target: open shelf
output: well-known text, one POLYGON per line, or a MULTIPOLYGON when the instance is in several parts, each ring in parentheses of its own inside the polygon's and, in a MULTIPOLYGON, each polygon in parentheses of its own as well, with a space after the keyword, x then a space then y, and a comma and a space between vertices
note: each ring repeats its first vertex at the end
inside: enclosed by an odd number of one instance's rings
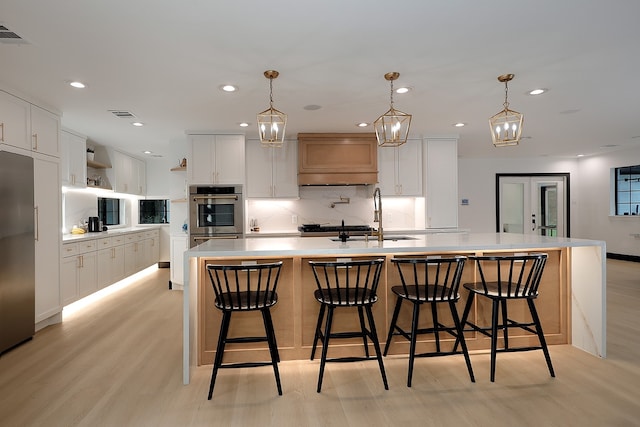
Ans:
POLYGON ((106 169, 111 168, 111 166, 92 160, 87 159, 87 167, 91 167, 97 169, 106 169))
POLYGON ((175 172, 176 171, 186 171, 187 169, 185 165, 185 167, 179 166, 177 167, 171 168, 170 170, 175 172))

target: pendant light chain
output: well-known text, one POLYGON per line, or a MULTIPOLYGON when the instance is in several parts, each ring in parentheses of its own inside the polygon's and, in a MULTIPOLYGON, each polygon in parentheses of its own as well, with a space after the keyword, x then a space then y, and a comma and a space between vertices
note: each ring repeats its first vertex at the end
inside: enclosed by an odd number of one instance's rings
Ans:
POLYGON ((509 104, 508 101, 508 81, 505 81, 505 100, 503 105, 505 109, 508 109, 509 104))

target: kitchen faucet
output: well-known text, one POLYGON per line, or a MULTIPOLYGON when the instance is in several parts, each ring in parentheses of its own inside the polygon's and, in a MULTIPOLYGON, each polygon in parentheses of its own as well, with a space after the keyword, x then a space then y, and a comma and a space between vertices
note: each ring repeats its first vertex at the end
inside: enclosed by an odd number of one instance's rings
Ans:
POLYGON ((382 216, 382 205, 380 188, 376 187, 374 191, 373 197, 374 201, 374 222, 378 222, 378 229, 376 233, 371 233, 378 236, 378 241, 384 241, 383 235, 382 216))

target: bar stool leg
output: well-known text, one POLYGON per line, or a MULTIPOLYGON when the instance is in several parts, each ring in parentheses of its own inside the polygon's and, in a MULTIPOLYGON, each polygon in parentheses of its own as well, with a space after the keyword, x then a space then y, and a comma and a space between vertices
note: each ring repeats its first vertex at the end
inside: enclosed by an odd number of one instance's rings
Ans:
POLYGON ((371 305, 366 305, 365 308, 367 315, 370 328, 371 335, 371 339, 373 343, 376 354, 385 390, 389 389, 385 370, 382 358, 381 350, 379 344, 375 323, 372 311, 371 305))
POLYGON ((431 303, 431 309, 433 322, 434 332, 436 343, 436 351, 439 353, 441 350, 440 342, 439 327, 436 303, 431 303))
POLYGON ((323 343, 325 341, 320 337, 322 336, 321 329, 322 322, 324 317, 325 309, 325 305, 321 304, 320 307, 317 323, 315 332, 314 343, 313 343, 311 355, 310 360, 314 360, 318 339, 319 341, 320 338, 323 343))
POLYGON ((222 363, 224 350, 230 322, 231 315, 231 311, 223 311, 223 314, 219 336, 216 351, 216 355, 214 360, 214 364, 211 378, 208 396, 208 400, 211 400, 216 379, 219 368, 222 363))
POLYGON ((272 364, 278 392, 279 395, 282 395, 282 392, 280 379, 278 365, 278 361, 279 357, 275 337, 272 320, 270 313, 269 308, 265 308, 261 310, 264 326, 268 344, 271 357, 272 364))
POLYGON ((326 360, 331 331, 332 322, 333 318, 334 307, 330 306, 328 307, 324 338, 322 341, 322 351, 320 367, 318 382, 317 387, 317 392, 320 393, 322 385, 324 371, 326 360))
POLYGON ((367 340, 366 328, 364 320, 363 308, 362 306, 358 306, 358 313, 362 335, 364 345, 365 355, 367 357, 369 357, 368 343, 367 340))
POLYGON ((456 329, 457 333, 456 342, 459 340, 465 360, 467 366, 471 381, 475 383, 475 379, 469 355, 468 350, 464 336, 464 333, 454 302, 450 300, 449 305, 456 329))
POLYGON ((535 307, 534 301, 531 299, 527 299, 532 318, 535 324, 537 333, 539 338, 540 342, 545 358, 551 377, 555 377, 555 375, 550 356, 542 329, 540 320, 535 307))
POLYGON ((509 348, 508 341, 508 322, 507 305, 507 301, 505 300, 501 300, 503 325, 503 330, 504 348, 507 349, 509 348))
POLYGON ((410 336, 410 346, 409 363, 408 372, 407 387, 411 387, 413 370, 415 358, 416 348, 417 334, 419 319, 420 308, 420 304, 413 302, 413 312, 411 329, 410 336))
POLYGON ((396 326, 397 319, 402 305, 403 298, 397 297, 395 306, 394 311, 391 322, 384 350, 384 356, 387 356, 388 350, 395 330, 396 326))
POLYGON ((491 383, 495 381, 496 358, 497 350, 498 328, 498 318, 499 300, 494 299, 492 302, 492 322, 491 345, 491 364, 490 377, 491 383))
MULTIPOLYGON (((460 321, 461 325, 461 327, 464 331, 464 328, 467 323, 468 316, 473 303, 473 300, 475 295, 473 292, 469 292, 468 295, 467 301, 465 305, 465 308, 463 312, 463 315, 460 321)), ((454 353, 456 351, 459 343, 460 339, 461 338, 457 337, 453 349, 454 353)))

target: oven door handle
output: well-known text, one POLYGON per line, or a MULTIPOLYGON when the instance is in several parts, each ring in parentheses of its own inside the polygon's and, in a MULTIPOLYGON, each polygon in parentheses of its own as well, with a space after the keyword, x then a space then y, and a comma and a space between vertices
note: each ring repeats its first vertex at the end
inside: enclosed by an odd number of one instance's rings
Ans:
POLYGON ((193 196, 193 201, 214 199, 221 200, 227 199, 238 200, 238 196, 236 195, 204 195, 202 196, 193 196))
POLYGON ((194 236, 193 239, 194 241, 199 240, 203 240, 222 239, 237 239, 240 237, 236 235, 232 235, 234 236, 206 236, 202 237, 194 236))

